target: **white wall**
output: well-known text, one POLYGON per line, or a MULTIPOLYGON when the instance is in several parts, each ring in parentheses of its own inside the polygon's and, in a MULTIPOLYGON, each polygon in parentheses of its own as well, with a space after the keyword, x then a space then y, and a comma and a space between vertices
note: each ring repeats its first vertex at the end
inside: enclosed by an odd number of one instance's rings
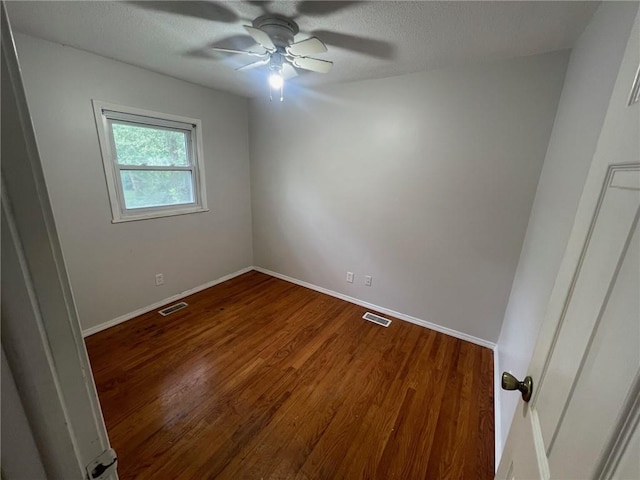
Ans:
POLYGON ((87 329, 186 290, 252 265, 252 248, 248 124, 248 105, 246 99, 191 84, 78 50, 18 34, 16 40, 27 97, 34 124, 57 226, 82 326, 87 329), (207 193, 210 212, 116 224, 112 224, 103 168, 91 103, 91 98, 156 111, 202 119, 207 193), (164 272, 165 286, 155 287, 154 274, 164 272))
MULTIPOLYGON (((500 336, 497 351, 500 369, 510 371, 520 378, 525 376, 554 283, 567 243, 580 197, 593 156, 638 4, 634 3, 605 2, 599 8, 572 51, 555 122, 539 183, 500 336)), ((518 401, 518 395, 499 390, 501 410, 495 413, 501 424, 501 431, 496 432, 502 440, 506 439, 518 401)))
POLYGON ((15 384, 11 370, 7 362, 3 348, 1 354, 1 380, 2 384, 0 401, 1 409, 0 421, 2 425, 1 434, 1 450, 0 454, 1 476, 2 480, 13 480, 46 478, 43 465, 17 389, 15 384))
POLYGON ((283 104, 258 98, 251 106, 251 163, 254 248, 255 265, 443 326, 493 343, 497 340, 560 94, 568 55, 567 51, 550 54, 334 86, 308 92, 290 89, 283 104), (356 273, 355 284, 344 282, 348 270, 356 273), (364 287, 364 275, 373 275, 373 287, 364 287))

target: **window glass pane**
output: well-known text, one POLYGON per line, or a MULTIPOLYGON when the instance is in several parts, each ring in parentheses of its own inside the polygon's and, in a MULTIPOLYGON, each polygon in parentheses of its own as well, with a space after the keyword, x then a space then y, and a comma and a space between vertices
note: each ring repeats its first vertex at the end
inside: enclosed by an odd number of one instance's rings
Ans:
POLYGON ((183 131, 113 122, 112 127, 114 141, 116 149, 117 162, 122 165, 174 166, 189 166, 189 160, 187 154, 187 133, 183 131))
POLYGON ((175 205, 194 203, 194 191, 191 171, 161 171, 139 170, 120 170, 125 204, 125 208, 131 209, 175 205))

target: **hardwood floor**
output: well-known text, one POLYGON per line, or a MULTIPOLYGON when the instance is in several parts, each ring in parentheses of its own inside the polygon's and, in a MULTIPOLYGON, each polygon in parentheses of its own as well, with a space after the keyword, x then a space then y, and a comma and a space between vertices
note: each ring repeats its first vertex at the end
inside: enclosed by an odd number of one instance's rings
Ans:
POLYGON ((397 319, 387 329, 361 319, 366 309, 257 272, 253 271, 185 299, 189 307, 164 318, 154 311, 85 339, 111 441, 118 454, 120 479, 422 479, 493 479, 494 459, 493 364, 492 351, 397 319))

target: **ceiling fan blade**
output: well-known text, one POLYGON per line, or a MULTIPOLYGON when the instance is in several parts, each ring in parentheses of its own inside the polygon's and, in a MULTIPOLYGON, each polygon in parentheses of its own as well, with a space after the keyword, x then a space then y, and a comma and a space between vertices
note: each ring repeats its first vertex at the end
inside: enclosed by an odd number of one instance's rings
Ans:
POLYGON ((327 51, 327 47, 321 40, 316 37, 312 37, 292 44, 286 47, 286 52, 291 55, 298 56, 306 56, 314 54, 323 53, 327 51))
POLYGON ((263 48, 255 49, 255 42, 252 37, 246 35, 246 32, 240 32, 240 33, 220 38, 216 38, 213 42, 209 43, 210 47, 226 48, 240 50, 250 50, 263 51, 263 48))
POLYGON ((212 47, 212 49, 218 51, 227 53, 238 54, 242 54, 261 57, 268 56, 268 52, 257 52, 241 50, 233 49, 218 47, 212 47))
POLYGON ((373 57, 383 59, 392 59, 396 57, 397 49, 395 45, 387 41, 364 37, 340 33, 332 31, 322 30, 317 30, 310 33, 321 37, 329 45, 349 50, 373 57))
POLYGON ((273 2, 266 0, 249 0, 245 3, 251 4, 251 5, 263 8, 266 5, 273 2))
POLYGON ((132 1, 128 3, 141 8, 169 13, 173 15, 178 15, 206 20, 210 20, 225 23, 234 23, 239 20, 238 15, 233 11, 222 4, 216 2, 194 1, 190 2, 180 1, 132 1))
POLYGON ((270 61, 269 57, 265 59, 259 60, 243 66, 236 68, 236 71, 248 70, 251 69, 266 65, 270 62, 270 61))
POLYGON ((282 70, 281 75, 284 80, 288 80, 297 76, 298 76, 298 74, 296 70, 292 65, 288 63, 284 63, 282 66, 282 70))
POLYGON ((255 41, 267 50, 267 51, 272 52, 276 51, 276 47, 275 45, 267 33, 257 28, 250 26, 245 25, 244 27, 249 34, 253 37, 255 41))
POLYGON ((312 71, 319 73, 328 73, 333 66, 333 62, 329 61, 306 57, 297 57, 293 59, 292 58, 291 63, 296 67, 312 71))
POLYGON ((358 4, 358 1, 300 1, 297 6, 297 10, 299 14, 309 16, 326 16, 331 14, 358 4))

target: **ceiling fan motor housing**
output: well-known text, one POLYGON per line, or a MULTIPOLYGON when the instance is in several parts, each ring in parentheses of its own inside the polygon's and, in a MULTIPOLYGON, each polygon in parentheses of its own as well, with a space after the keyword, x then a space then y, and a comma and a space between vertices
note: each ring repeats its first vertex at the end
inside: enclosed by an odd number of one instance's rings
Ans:
POLYGON ((262 30, 267 33, 277 47, 284 48, 293 43, 295 35, 299 32, 299 27, 294 21, 286 17, 272 14, 257 17, 252 23, 254 27, 262 30))

